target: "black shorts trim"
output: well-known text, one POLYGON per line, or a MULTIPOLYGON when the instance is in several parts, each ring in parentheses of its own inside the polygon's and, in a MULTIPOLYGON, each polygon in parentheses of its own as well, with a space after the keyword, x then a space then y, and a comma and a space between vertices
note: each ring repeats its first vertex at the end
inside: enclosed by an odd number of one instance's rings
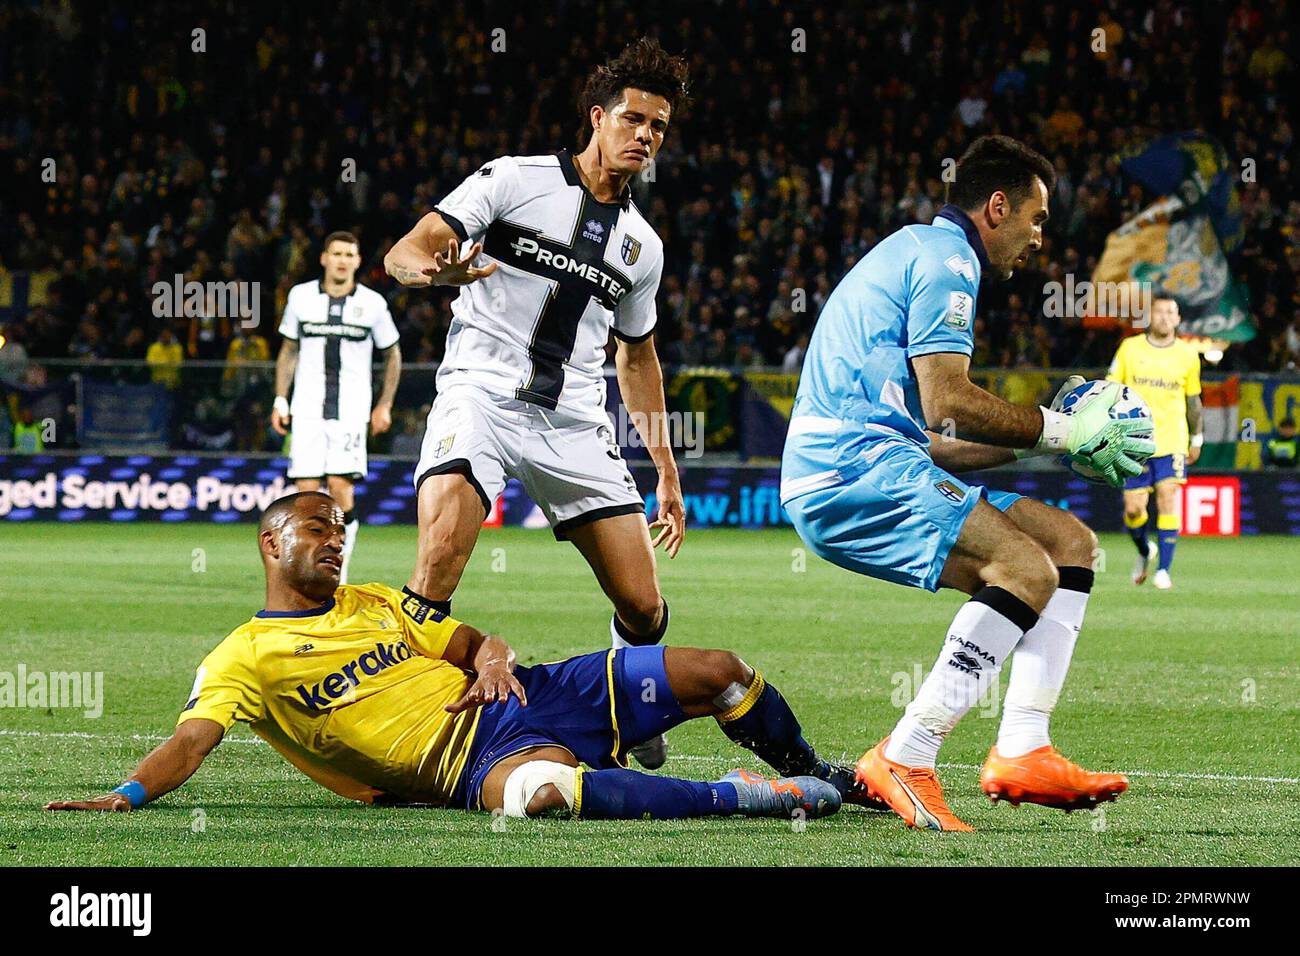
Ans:
POLYGON ((574 529, 603 519, 630 514, 644 514, 645 504, 628 503, 595 509, 562 521, 554 526, 553 532, 557 541, 569 540, 568 534, 574 529))
POLYGON ((456 217, 436 206, 432 208, 456 234, 461 242, 468 241, 468 233, 461 221, 456 217))
POLYGON ((463 468, 463 474, 477 493, 484 508, 485 516, 491 513, 492 503, 474 474, 467 458, 457 458, 442 463, 428 469, 420 475, 415 484, 417 495, 424 480, 431 476, 451 472, 460 472, 463 468))
POLYGON ((626 343, 635 344, 642 342, 654 335, 656 329, 653 326, 648 332, 638 336, 631 336, 623 333, 616 329, 610 329, 616 338, 626 343))

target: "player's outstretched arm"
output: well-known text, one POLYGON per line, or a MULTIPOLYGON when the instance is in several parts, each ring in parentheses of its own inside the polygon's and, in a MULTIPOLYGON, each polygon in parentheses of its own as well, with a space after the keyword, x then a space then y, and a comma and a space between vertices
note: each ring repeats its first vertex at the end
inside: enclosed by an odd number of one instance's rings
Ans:
POLYGON ((436 212, 430 212, 423 217, 409 233, 393 245, 384 258, 385 271, 405 287, 425 287, 433 285, 465 285, 492 274, 498 265, 493 261, 481 269, 471 264, 482 250, 482 242, 476 243, 462 256, 459 251, 459 237, 453 228, 436 212))
POLYGON ((224 728, 218 722, 202 718, 194 718, 179 725, 173 735, 144 758, 124 784, 112 792, 90 800, 76 801, 53 801, 45 806, 46 810, 128 811, 171 792, 189 779, 224 736, 224 728))
POLYGON ((451 713, 458 713, 478 706, 507 700, 512 693, 526 707, 527 701, 525 690, 513 674, 516 659, 513 649, 502 639, 479 631, 468 625, 460 624, 450 640, 441 658, 476 675, 476 680, 461 698, 444 709, 451 713))

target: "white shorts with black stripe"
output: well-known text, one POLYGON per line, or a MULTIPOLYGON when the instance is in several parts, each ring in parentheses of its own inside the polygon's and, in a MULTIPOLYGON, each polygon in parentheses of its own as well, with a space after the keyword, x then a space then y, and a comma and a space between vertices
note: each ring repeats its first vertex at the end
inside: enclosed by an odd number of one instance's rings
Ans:
POLYGON ((290 463, 288 474, 289 479, 319 479, 331 475, 347 477, 355 481, 363 481, 367 473, 367 423, 364 419, 349 421, 335 419, 307 418, 295 414, 291 420, 290 463))
POLYGON ((611 516, 644 513, 644 502, 621 455, 610 423, 582 420, 515 399, 497 396, 477 386, 460 384, 438 394, 428 418, 420 459, 414 474, 416 490, 428 476, 455 471, 466 472, 488 512, 510 477, 517 478, 548 518, 557 539, 565 541, 573 528, 611 516))

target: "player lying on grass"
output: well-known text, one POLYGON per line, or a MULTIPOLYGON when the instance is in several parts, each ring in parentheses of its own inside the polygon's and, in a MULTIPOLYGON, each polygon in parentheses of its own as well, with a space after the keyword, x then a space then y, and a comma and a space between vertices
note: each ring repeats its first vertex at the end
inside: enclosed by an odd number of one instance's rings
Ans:
POLYGON ((236 720, 244 721, 310 778, 342 796, 367 802, 422 803, 524 816, 556 811, 590 819, 664 819, 737 814, 749 816, 823 816, 837 811, 843 799, 867 802, 850 769, 821 761, 802 737, 799 723, 781 695, 739 657, 726 651, 654 646, 608 650, 549 664, 519 668, 507 643, 445 616, 382 584, 338 585, 345 528, 341 508, 322 492, 299 492, 274 502, 261 518, 259 541, 266 577, 266 608, 235 630, 205 658, 174 735, 143 759, 126 783, 96 800, 48 803, 52 810, 127 810, 165 795, 188 780, 236 720), (741 770, 709 784, 626 770, 627 749, 690 718, 714 717, 726 735, 777 769, 785 779, 771 780, 741 770))

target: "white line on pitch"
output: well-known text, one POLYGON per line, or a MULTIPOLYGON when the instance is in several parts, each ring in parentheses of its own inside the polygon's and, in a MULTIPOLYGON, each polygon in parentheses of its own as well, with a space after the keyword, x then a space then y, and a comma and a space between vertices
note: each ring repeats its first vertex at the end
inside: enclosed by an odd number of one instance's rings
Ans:
MULTIPOLYGON (((1300 778, 1177 772, 1131 770, 1122 772, 1129 776, 1174 779, 1300 785, 1300 778)), ((94 740, 126 740, 142 742, 161 742, 170 738, 164 736, 137 734, 125 735, 99 734, 84 732, 59 732, 0 730, 0 737, 64 738, 94 740)), ((677 754, 670 758, 678 762, 721 763, 727 762, 725 757, 677 754)), ((265 742, 256 737, 228 736, 223 742, 229 744, 242 744, 261 745, 265 742)), ((977 770, 982 768, 978 765, 959 763, 938 763, 939 767, 948 769, 977 770)))

